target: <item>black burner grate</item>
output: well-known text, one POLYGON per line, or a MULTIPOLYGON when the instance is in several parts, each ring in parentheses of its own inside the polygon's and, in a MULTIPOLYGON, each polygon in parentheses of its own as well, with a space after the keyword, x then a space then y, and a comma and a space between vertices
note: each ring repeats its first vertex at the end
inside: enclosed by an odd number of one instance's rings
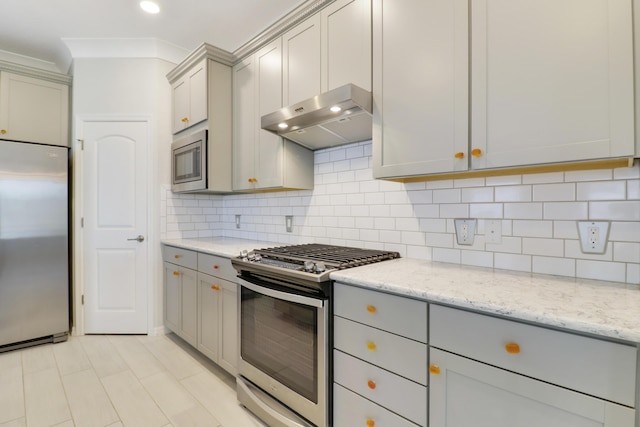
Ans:
POLYGON ((349 247, 320 244, 303 244, 301 245, 296 245, 277 247, 255 250, 254 252, 267 259, 274 259, 291 262, 299 262, 310 261, 321 262, 338 269, 342 269, 364 265, 400 257, 399 252, 366 249, 349 247))

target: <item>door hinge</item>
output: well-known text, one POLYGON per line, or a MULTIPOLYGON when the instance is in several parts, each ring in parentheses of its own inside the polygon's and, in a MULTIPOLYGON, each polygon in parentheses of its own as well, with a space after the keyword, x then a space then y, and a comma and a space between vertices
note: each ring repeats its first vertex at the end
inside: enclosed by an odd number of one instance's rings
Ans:
POLYGON ((84 150, 84 139, 77 139, 77 141, 81 143, 81 150, 84 150))
POLYGON ((84 305, 85 303, 85 298, 84 293, 81 297, 81 304, 84 305))

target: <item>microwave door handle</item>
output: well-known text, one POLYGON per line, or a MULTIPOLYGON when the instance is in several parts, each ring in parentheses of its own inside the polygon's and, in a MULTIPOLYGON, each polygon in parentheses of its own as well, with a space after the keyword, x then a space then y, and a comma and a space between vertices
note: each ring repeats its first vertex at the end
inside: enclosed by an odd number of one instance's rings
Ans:
POLYGON ((271 289, 254 284, 242 279, 237 279, 240 285, 253 291, 273 298, 315 307, 320 308, 324 308, 324 301, 317 299, 271 289))

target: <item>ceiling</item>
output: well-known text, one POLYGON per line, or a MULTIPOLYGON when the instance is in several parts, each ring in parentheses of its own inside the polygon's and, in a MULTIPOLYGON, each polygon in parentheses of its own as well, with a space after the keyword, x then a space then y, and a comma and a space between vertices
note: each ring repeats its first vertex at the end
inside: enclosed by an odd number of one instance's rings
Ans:
POLYGON ((189 52, 205 42, 228 51, 233 52, 296 7, 305 0, 156 0, 162 10, 158 15, 144 13, 139 6, 139 0, 0 0, 0 14, 2 21, 0 28, 0 50, 51 63, 51 67, 64 74, 68 71, 72 60, 71 55, 62 38, 155 38, 174 45, 189 52))

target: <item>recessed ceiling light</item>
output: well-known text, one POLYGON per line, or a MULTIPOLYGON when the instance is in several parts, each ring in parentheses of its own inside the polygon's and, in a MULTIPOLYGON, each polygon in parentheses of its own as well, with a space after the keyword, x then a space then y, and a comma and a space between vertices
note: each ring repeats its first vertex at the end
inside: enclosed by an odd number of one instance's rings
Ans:
POLYGON ((159 13, 160 9, 158 4, 152 1, 148 1, 146 0, 140 2, 140 7, 146 12, 151 14, 155 14, 159 13))

